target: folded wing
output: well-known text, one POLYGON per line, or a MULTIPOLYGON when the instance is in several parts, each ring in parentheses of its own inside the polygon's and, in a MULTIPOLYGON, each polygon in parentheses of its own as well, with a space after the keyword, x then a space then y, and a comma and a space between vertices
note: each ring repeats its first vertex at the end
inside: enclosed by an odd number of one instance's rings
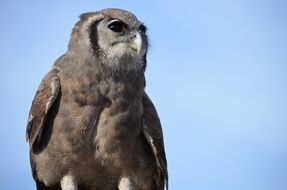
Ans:
POLYGON ((29 141, 30 146, 31 150, 35 151, 40 145, 41 140, 43 131, 47 117, 48 113, 59 94, 60 90, 60 84, 58 76, 58 72, 60 72, 56 69, 52 69, 47 74, 42 81, 37 91, 33 101, 32 104, 29 115, 26 132, 26 140, 29 141))
POLYGON ((165 185, 166 189, 168 189, 168 177, 167 164, 165 152, 164 148, 163 135, 160 121, 155 108, 152 102, 149 98, 147 94, 144 94, 143 98, 144 114, 144 123, 143 132, 151 148, 156 160, 158 168, 161 174, 161 179, 162 189, 165 185))

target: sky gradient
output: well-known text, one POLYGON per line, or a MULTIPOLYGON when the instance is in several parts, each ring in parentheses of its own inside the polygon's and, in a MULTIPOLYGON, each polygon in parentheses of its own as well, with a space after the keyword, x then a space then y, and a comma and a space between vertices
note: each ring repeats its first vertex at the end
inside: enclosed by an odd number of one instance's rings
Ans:
POLYGON ((29 165, 28 145, 25 141, 25 131, 28 114, 33 97, 41 80, 58 57, 65 53, 72 28, 81 13, 109 7, 123 8, 132 12, 147 25, 150 42, 146 75, 147 83, 146 90, 155 104, 162 122, 170 179, 170 190, 186 189, 198 190, 287 190, 287 184, 287 21, 287 1, 279 0, 216 0, 180 0, 134 1, 130 0, 106 1, 102 0, 88 1, 39 1, 1 0, 0 5, 0 15, 1 29, 0 33, 1 49, 0 78, 1 86, 0 90, 1 104, 0 151, 0 182, 2 190, 35 189, 29 165))

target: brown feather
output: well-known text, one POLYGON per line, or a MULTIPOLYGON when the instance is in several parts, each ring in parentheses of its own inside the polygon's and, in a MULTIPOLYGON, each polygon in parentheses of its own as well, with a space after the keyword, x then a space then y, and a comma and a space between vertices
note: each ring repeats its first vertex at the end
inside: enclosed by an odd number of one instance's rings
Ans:
POLYGON ((146 93, 144 93, 143 98, 144 113, 143 117, 144 119, 144 123, 143 132, 147 140, 150 145, 155 157, 160 171, 163 176, 162 183, 165 184, 167 189, 168 189, 168 177, 167 164, 165 152, 164 147, 163 135, 160 121, 155 108, 152 102, 146 93))
POLYGON ((29 116, 26 133, 26 140, 29 141, 30 147, 33 147, 33 151, 38 146, 41 141, 41 138, 43 130, 44 129, 47 116, 48 112, 55 101, 59 93, 60 89, 60 85, 59 80, 57 74, 58 74, 58 70, 56 69, 52 69, 44 78, 39 86, 33 101, 32 104, 30 111, 29 116))

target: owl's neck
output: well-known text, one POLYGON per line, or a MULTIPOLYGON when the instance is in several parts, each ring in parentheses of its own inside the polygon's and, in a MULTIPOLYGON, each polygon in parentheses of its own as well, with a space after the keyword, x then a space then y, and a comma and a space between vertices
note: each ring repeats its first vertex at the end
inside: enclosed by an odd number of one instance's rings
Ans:
MULTIPOLYGON (((109 92, 113 92, 115 96, 119 96, 121 93, 127 95, 131 97, 139 95, 141 96, 145 86, 144 67, 138 69, 122 66, 113 67, 108 63, 102 62, 104 61, 93 57, 85 56, 74 56, 75 54, 68 54, 62 56, 57 65, 62 68, 61 70, 65 77, 75 80, 74 83, 80 84, 79 87, 79 91, 88 92, 93 93, 91 89, 98 89, 105 96, 109 92), (64 69, 69 65, 69 70, 64 69)), ((120 62, 117 64, 135 64, 131 62, 121 63, 120 62)))
POLYGON ((141 75, 131 76, 128 75, 124 76, 120 75, 122 74, 117 75, 119 74, 108 76, 100 77, 99 87, 100 87, 101 94, 102 94, 110 99, 115 99, 120 96, 124 96, 131 100, 135 98, 140 98, 142 97, 145 86, 145 78, 143 74, 143 72, 141 75))

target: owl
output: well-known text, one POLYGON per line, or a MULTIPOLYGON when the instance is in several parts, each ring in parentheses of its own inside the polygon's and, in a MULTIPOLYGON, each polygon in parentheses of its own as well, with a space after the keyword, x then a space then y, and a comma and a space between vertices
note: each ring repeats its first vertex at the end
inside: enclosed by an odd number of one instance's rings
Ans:
POLYGON ((168 187, 168 173, 161 124, 155 108, 145 91, 145 77, 146 59, 148 44, 145 25, 137 19, 135 15, 127 11, 119 9, 105 9, 100 11, 85 13, 80 16, 80 20, 74 26, 66 53, 57 59, 50 71, 46 74, 39 86, 31 106, 27 125, 26 136, 29 144, 32 173, 38 190, 52 190, 57 189, 72 190, 161 190, 168 187))

